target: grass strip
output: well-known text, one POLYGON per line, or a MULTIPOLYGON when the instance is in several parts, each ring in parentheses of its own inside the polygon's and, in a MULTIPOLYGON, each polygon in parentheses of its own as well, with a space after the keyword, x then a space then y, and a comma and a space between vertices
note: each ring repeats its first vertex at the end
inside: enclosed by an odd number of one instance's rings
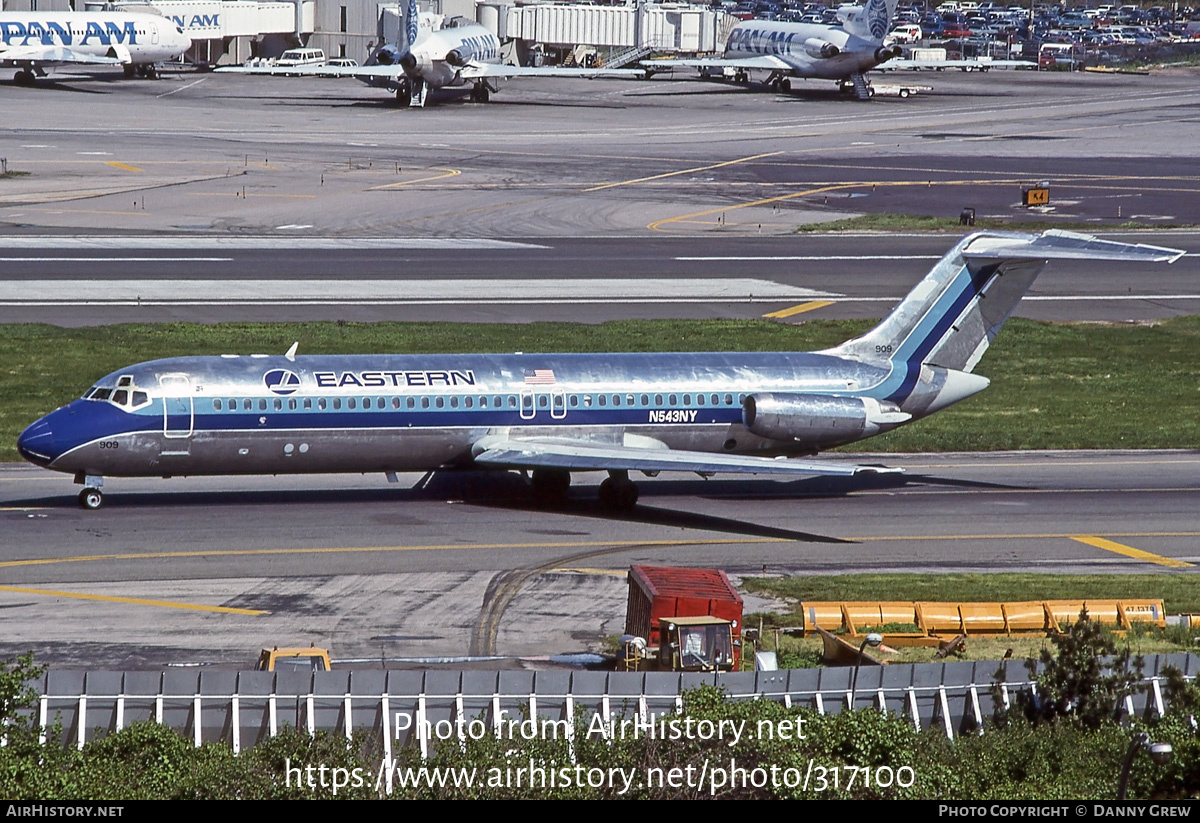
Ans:
POLYGON ((915 231, 964 234, 982 229, 1037 233, 1050 229, 1061 229, 1094 231, 1099 228, 1109 231, 1149 229, 1169 229, 1189 227, 1194 224, 1175 223, 1151 224, 1129 221, 1117 224, 1089 224, 1082 226, 1077 222, 1068 219, 1054 220, 1017 220, 978 218, 974 226, 962 226, 957 217, 938 217, 889 213, 863 215, 839 220, 799 225, 794 233, 848 232, 865 231, 915 231))
MULTIPOLYGON (((1018 602, 1043 600, 1162 599, 1168 614, 1200 613, 1200 589, 1193 574, 1060 575, 1037 573, 937 574, 877 573, 846 575, 820 575, 774 578, 744 578, 743 585, 747 591, 796 601, 796 606, 805 601, 869 601, 1018 602)), ((800 625, 799 611, 768 617, 776 625, 800 625)))

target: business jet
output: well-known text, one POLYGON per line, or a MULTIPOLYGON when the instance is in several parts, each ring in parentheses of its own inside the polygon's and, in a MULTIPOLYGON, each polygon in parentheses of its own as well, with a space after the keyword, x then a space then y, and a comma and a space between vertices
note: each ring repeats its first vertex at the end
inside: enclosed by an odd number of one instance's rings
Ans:
POLYGON ((751 71, 768 71, 767 82, 773 90, 790 91, 792 78, 812 78, 833 80, 846 89, 852 88, 861 100, 872 96, 865 76, 867 72, 902 54, 901 47, 884 43, 899 0, 867 0, 866 6, 838 8, 838 24, 802 23, 754 20, 738 23, 731 31, 721 58, 668 59, 643 61, 641 65, 651 73, 678 68, 698 68, 703 73, 733 71, 735 82, 747 82, 751 71))
POLYGON ((66 65, 121 65, 127 76, 154 77, 156 72, 154 64, 178 58, 191 47, 191 40, 177 24, 167 18, 147 14, 115 12, 0 12, 0 66, 19 69, 13 78, 16 85, 31 86, 37 77, 45 76, 47 67, 66 65))
POLYGON ((810 353, 709 353, 366 355, 299 355, 295 344, 285 355, 203 356, 156 360, 123 368, 100 379, 78 399, 33 423, 18 437, 18 453, 34 464, 74 475, 83 508, 101 507, 104 476, 167 476, 379 471, 395 482, 395 472, 486 469, 530 471, 534 495, 549 500, 565 498, 573 471, 607 471, 599 490, 602 505, 618 509, 635 506, 639 492, 629 472, 653 476, 663 471, 846 476, 889 470, 811 458, 819 451, 868 438, 915 421, 980 392, 990 383, 972 370, 1041 269, 1051 259, 1111 260, 1121 262, 1174 261, 1183 251, 1114 242, 1052 229, 1040 235, 986 231, 969 234, 953 247, 878 326, 864 335, 827 350, 810 353))
POLYGON ((526 77, 619 77, 645 79, 646 72, 639 69, 622 69, 514 66, 501 63, 500 43, 495 34, 482 25, 461 17, 446 18, 442 15, 418 12, 415 0, 408 0, 404 44, 387 44, 376 50, 364 66, 233 66, 216 69, 220 73, 261 74, 297 76, 354 77, 368 84, 395 92, 399 105, 424 107, 431 89, 471 86, 470 96, 473 102, 486 103, 497 89, 496 80, 526 77))

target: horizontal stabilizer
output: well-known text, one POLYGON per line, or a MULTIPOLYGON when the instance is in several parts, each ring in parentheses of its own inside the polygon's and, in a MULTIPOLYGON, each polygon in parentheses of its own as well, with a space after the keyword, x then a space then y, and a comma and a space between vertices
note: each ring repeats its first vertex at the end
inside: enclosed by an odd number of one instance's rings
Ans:
POLYGON ((517 468, 549 467, 573 470, 621 470, 650 472, 675 471, 706 473, 726 472, 731 473, 802 475, 807 476, 849 476, 879 473, 900 473, 900 469, 857 465, 822 461, 803 461, 786 458, 771 458, 665 449, 638 448, 623 446, 510 439, 489 444, 474 460, 479 464, 517 468))
POLYGON ((1018 239, 1011 236, 982 235, 971 242, 961 251, 966 261, 985 260, 1037 260, 1060 259, 1111 260, 1134 262, 1173 262, 1186 254, 1182 250, 1139 244, 1130 244, 1100 239, 1091 235, 1061 230, 1049 230, 1039 235, 1018 239))

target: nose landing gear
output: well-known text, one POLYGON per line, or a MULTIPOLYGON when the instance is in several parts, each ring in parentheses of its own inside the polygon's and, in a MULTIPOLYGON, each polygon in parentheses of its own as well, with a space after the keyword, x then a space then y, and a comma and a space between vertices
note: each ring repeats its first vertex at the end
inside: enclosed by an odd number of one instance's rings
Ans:
POLYGON ((103 482, 103 477, 80 473, 75 476, 75 483, 85 486, 78 496, 79 505, 83 508, 89 510, 99 509, 103 504, 104 498, 102 490, 103 482))

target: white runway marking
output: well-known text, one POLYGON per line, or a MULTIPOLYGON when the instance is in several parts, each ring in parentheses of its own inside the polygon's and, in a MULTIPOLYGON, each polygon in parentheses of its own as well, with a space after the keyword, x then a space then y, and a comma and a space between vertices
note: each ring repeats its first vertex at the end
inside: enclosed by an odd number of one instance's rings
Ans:
POLYGON ((159 280, 17 280, 0 282, 0 306, 140 305, 338 305, 600 303, 670 303, 788 301, 838 298, 836 294, 750 278, 675 279, 659 278, 583 279, 565 281, 524 279, 463 280, 403 279, 330 280, 312 279, 288 280, 225 280, 203 279, 159 280))
POLYGON ((939 260, 942 255, 827 255, 825 256, 697 256, 693 257, 683 256, 673 258, 678 261, 837 261, 860 260, 939 260))
POLYGON ((172 236, 47 236, 39 235, 17 236, 0 236, 0 248, 15 249, 47 249, 57 251, 72 249, 104 250, 109 249, 298 249, 503 249, 548 248, 537 244, 481 238, 339 238, 279 236, 229 237, 176 235, 172 236))
POLYGON ((0 262, 66 262, 85 263, 114 262, 181 262, 186 261, 197 262, 228 262, 234 259, 230 257, 173 256, 169 257, 126 257, 92 256, 61 257, 57 256, 32 256, 26 257, 0 256, 0 262))

